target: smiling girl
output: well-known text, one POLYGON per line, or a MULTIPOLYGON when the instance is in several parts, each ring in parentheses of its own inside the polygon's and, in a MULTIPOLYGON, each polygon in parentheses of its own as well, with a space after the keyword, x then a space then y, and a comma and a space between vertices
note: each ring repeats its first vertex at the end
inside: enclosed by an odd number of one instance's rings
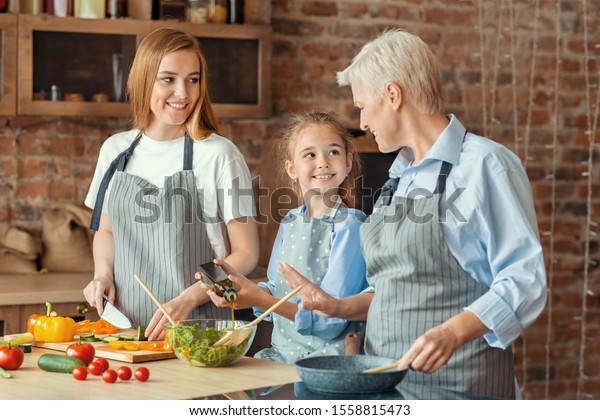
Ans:
POLYGON ((94 209, 91 228, 97 231, 94 238, 95 277, 84 290, 85 299, 101 313, 103 294, 128 316, 133 323, 147 326, 145 335, 150 339, 161 338, 166 319, 134 279, 135 274, 139 275, 175 319, 228 317, 228 311, 205 304, 209 299, 205 290, 193 279, 197 265, 221 257, 242 273, 250 273, 258 261, 258 234, 254 219, 255 211, 252 195, 247 193, 252 187, 250 174, 242 155, 232 142, 220 136, 207 91, 206 63, 196 38, 184 32, 163 27, 145 37, 137 50, 128 79, 128 91, 133 117, 133 129, 113 135, 102 146, 95 174, 85 201, 86 206, 94 209))
MULTIPOLYGON (((237 273, 227 263, 222 266, 240 288, 235 308, 253 307, 256 316, 291 291, 278 271, 278 263, 289 263, 312 282, 338 297, 346 297, 359 293, 366 288, 366 268, 359 241, 359 227, 366 217, 362 211, 354 208, 355 198, 352 186, 357 177, 359 164, 347 131, 335 117, 326 113, 315 112, 294 116, 280 143, 280 154, 286 174, 304 203, 291 211, 282 219, 272 251, 267 273, 268 282, 255 284, 237 273)), ((311 311, 302 310, 293 297, 265 320, 273 321, 272 347, 260 351, 254 357, 290 363, 305 357, 327 354, 345 354, 344 334, 362 329, 362 323, 349 322, 339 318, 323 318, 311 311)), ((209 295, 218 306, 228 307, 228 303, 210 290, 209 295)))

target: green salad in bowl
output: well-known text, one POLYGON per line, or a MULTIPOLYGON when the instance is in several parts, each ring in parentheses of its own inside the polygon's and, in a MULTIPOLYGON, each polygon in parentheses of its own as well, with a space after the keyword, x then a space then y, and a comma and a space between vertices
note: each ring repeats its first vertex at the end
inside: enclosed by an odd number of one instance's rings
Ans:
MULTIPOLYGON (((175 326, 169 325, 165 327, 168 340, 174 352, 177 357, 193 366, 212 367, 220 367, 232 365, 245 355, 252 343, 256 332, 256 326, 252 327, 249 334, 241 343, 234 345, 214 345, 232 330, 232 321, 223 319, 194 319, 177 322, 175 326)), ((248 321, 234 321, 234 329, 237 329, 249 323, 248 321)))

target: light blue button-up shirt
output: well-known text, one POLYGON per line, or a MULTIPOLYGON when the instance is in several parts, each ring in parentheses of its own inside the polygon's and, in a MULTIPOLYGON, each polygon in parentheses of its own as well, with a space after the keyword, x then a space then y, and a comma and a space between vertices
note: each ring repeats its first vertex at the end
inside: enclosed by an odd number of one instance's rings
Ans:
POLYGON ((530 184, 518 157, 502 145, 471 133, 465 134, 465 128, 454 115, 449 115, 450 123, 437 140, 421 162, 411 166, 411 151, 403 148, 389 170, 391 178, 400 178, 395 196, 413 196, 418 188, 434 192, 442 162, 446 161, 454 165, 446 181, 445 199, 449 206, 441 225, 443 233, 450 251, 462 268, 477 281, 490 289, 465 309, 474 313, 490 330, 484 337, 492 347, 506 348, 538 317, 545 305, 547 295, 545 266, 538 231, 530 184))

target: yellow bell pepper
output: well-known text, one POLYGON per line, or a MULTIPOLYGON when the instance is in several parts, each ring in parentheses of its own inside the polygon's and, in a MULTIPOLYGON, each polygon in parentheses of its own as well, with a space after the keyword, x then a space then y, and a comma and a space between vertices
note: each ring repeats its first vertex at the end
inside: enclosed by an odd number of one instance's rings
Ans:
POLYGON ((72 341, 75 335, 76 329, 75 321, 69 317, 56 316, 56 314, 51 312, 51 302, 46 302, 47 311, 46 316, 38 316, 32 315, 30 319, 33 324, 32 332, 36 341, 51 342, 65 342, 72 341), (32 322, 35 318, 35 323, 32 322))

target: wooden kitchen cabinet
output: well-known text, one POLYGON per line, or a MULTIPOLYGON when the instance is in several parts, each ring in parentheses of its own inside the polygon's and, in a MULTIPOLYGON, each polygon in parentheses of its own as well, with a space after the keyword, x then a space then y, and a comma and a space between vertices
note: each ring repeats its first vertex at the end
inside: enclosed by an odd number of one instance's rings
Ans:
POLYGON ((45 301, 52 301, 52 308, 58 315, 71 317, 77 320, 85 319, 98 320, 97 311, 92 308, 86 313, 82 313, 80 305, 87 307, 83 294, 83 288, 89 283, 92 273, 52 273, 41 275, 22 275, 0 274, 0 324, 4 325, 4 330, 0 329, 0 336, 4 334, 14 334, 26 331, 28 318, 32 314, 46 314, 45 301))
POLYGON ((0 115, 11 116, 16 115, 17 85, 16 77, 17 73, 17 19, 15 15, 5 14, 0 14, 0 73, 1 77, 0 96, 0 115))
POLYGON ((253 118, 270 116, 271 110, 270 67, 271 45, 271 27, 264 25, 242 25, 194 24, 181 22, 126 19, 83 19, 68 17, 18 15, 18 115, 31 115, 128 117, 129 105, 124 102, 127 76, 137 46, 144 36, 158 27, 178 27, 198 37, 205 54, 209 70, 209 89, 215 112, 219 118, 253 118), (114 62, 120 62, 121 78, 115 79, 114 62), (109 99, 98 103, 92 99, 99 96, 109 99), (121 90, 115 89, 119 84, 114 80, 121 80, 121 90), (71 101, 75 97, 84 101, 71 101))

